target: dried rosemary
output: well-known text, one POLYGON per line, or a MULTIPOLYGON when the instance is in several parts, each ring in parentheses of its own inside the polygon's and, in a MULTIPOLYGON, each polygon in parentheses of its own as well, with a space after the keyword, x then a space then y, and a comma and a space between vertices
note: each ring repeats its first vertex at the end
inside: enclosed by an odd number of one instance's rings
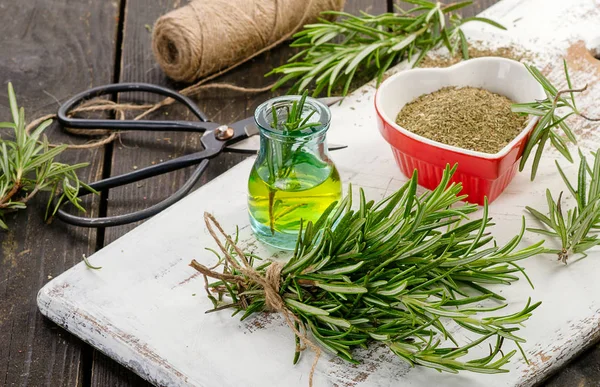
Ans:
MULTIPOLYGON (((527 57, 529 54, 516 47, 499 47, 495 48, 477 47, 472 45, 468 47, 468 54, 467 59, 470 59, 484 57, 500 57, 520 61, 527 57)), ((465 60, 464 56, 459 53, 454 53, 454 55, 449 55, 449 53, 445 55, 430 54, 425 57, 418 66, 422 68, 443 67, 448 67, 465 60)))
POLYGON ((242 313, 242 319, 265 310, 281 311, 297 338, 295 362, 300 352, 300 340, 319 353, 321 347, 351 362, 356 362, 351 350, 377 342, 384 344, 395 354, 409 363, 454 373, 460 370, 488 373, 506 372, 503 367, 517 351, 501 352, 504 341, 512 341, 518 346, 525 341, 516 334, 538 304, 528 303, 521 311, 504 315, 491 313, 507 306, 503 297, 489 288, 490 284, 507 285, 519 278, 514 274, 525 273, 515 262, 542 252, 541 243, 517 250, 525 228, 504 246, 498 245, 488 230, 491 221, 485 204, 482 219, 469 220, 467 215, 476 211, 478 206, 461 202, 461 184, 449 183, 456 167, 446 168, 439 186, 433 191, 417 195, 417 173, 396 193, 379 202, 367 201, 362 190, 357 208, 352 210, 351 193, 336 206, 330 206, 316 223, 308 223, 300 235, 292 258, 284 265, 263 260, 254 268, 255 256, 242 252, 209 214, 205 215, 208 228, 224 255, 219 261, 222 272, 194 261, 190 264, 208 278, 216 279, 205 288, 216 310, 231 308, 242 313), (488 356, 467 360, 462 359, 472 347, 488 342, 493 344, 488 356), (474 337, 469 343, 460 344, 447 329, 455 323, 474 337), (306 334, 309 330, 319 347, 306 334), (216 226, 226 241, 213 230, 216 226), (486 307, 489 298, 495 301, 486 307))
POLYGON ((511 111, 512 101, 506 97, 483 89, 471 87, 458 88, 452 87, 446 87, 432 93, 424 95, 404 106, 397 116, 396 122, 404 128, 414 133, 432 140, 461 148, 487 153, 497 153, 509 143, 525 128, 527 118, 511 111))

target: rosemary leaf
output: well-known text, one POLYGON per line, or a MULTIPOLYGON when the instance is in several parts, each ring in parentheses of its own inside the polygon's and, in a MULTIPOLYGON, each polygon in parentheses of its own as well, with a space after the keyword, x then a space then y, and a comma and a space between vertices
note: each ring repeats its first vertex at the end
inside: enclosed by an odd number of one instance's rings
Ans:
POLYGON ((418 58, 412 63, 415 67, 429 50, 445 45, 452 54, 460 45, 463 56, 467 56, 467 41, 461 29, 463 24, 472 21, 486 23, 498 28, 505 29, 501 24, 487 18, 475 17, 462 19, 455 11, 471 4, 471 0, 444 5, 439 2, 433 2, 422 0, 403 0, 417 6, 406 13, 398 8, 398 12, 373 15, 363 12, 358 16, 342 12, 327 12, 323 14, 337 17, 336 22, 322 19, 317 23, 305 25, 303 30, 294 35, 295 39, 291 46, 303 48, 300 52, 292 57, 286 64, 272 70, 267 75, 281 75, 274 88, 278 88, 289 81, 294 81, 289 93, 301 92, 314 83, 314 96, 326 88, 329 96, 339 85, 342 96, 347 94, 354 76, 359 75, 360 80, 375 78, 381 83, 384 73, 393 65, 406 59, 412 60, 414 54, 418 58))

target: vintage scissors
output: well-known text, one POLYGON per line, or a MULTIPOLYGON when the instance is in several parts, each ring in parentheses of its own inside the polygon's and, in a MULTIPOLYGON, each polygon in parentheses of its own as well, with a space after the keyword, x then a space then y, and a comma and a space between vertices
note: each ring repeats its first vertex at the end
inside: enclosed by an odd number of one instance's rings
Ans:
MULTIPOLYGON (((168 198, 146 209, 126 214, 108 217, 90 218, 73 215, 59 208, 55 216, 69 224, 85 227, 111 227, 139 221, 155 215, 181 199, 192 189, 208 166, 209 160, 222 152, 256 153, 256 149, 250 149, 234 146, 243 140, 255 135, 259 132, 252 116, 227 125, 210 121, 191 99, 172 90, 156 85, 141 83, 119 83, 92 88, 73 97, 61 105, 57 114, 58 120, 63 127, 90 129, 101 129, 120 130, 196 132, 202 134, 201 141, 204 149, 198 152, 186 155, 124 174, 107 178, 88 185, 96 191, 103 191, 194 165, 198 166, 186 183, 168 198), (186 106, 200 121, 125 120, 76 118, 68 116, 71 110, 86 100, 104 95, 123 92, 148 92, 172 98, 186 106)), ((341 100, 338 96, 319 100, 329 106, 341 100)), ((90 190, 80 189, 79 196, 89 194, 90 190)), ((330 150, 340 149, 346 146, 329 146, 330 150)))

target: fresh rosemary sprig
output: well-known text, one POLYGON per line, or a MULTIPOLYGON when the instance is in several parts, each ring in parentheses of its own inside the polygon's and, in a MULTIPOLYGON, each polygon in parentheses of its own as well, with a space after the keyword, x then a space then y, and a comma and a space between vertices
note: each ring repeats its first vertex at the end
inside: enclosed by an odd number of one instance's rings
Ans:
POLYGON ((445 45, 452 55, 460 48, 464 57, 468 59, 468 44, 465 36, 460 27, 467 22, 474 21, 484 22, 499 28, 506 29, 492 20, 480 17, 462 18, 453 12, 469 5, 473 1, 465 1, 447 5, 421 0, 405 0, 406 3, 415 4, 414 8, 406 12, 399 9, 398 13, 386 13, 374 16, 364 12, 357 16, 342 12, 325 12, 338 18, 337 22, 320 19, 320 23, 306 25, 303 30, 296 34, 292 46, 302 49, 284 65, 276 68, 266 75, 276 74, 282 76, 273 88, 275 89, 290 81, 295 81, 290 91, 294 93, 306 89, 313 81, 315 85, 314 96, 326 90, 329 96, 336 85, 343 85, 342 95, 346 95, 354 76, 358 73, 374 76, 380 83, 386 70, 391 66, 403 60, 416 58, 414 66, 432 49, 445 45))
POLYGON ((566 264, 569 257, 573 254, 581 254, 586 257, 585 251, 600 244, 600 240, 597 233, 600 228, 600 150, 594 154, 594 162, 592 167, 588 164, 585 156, 580 152, 580 161, 576 186, 572 185, 557 161, 556 165, 559 173, 576 202, 576 206, 568 210, 565 218, 562 208, 562 191, 555 202, 550 190, 546 190, 546 196, 549 214, 545 215, 529 206, 525 208, 544 225, 545 229, 531 228, 527 230, 559 239, 561 243, 561 250, 548 249, 547 252, 556 253, 561 261, 566 264), (588 185, 588 175, 590 180, 588 185))
POLYGON ((517 251, 525 228, 524 219, 522 231, 503 246, 499 246, 487 230, 491 224, 486 203, 482 219, 469 220, 468 215, 476 211, 478 206, 461 202, 461 184, 449 183, 456 167, 446 168, 439 186, 433 191, 417 195, 417 173, 396 193, 379 202, 367 201, 361 189, 357 209, 352 209, 351 192, 337 206, 331 205, 316 223, 308 223, 299 237, 293 256, 282 268, 272 287, 268 280, 272 262, 264 261, 254 269, 255 256, 244 254, 228 236, 226 244, 218 243, 225 257, 220 259, 222 273, 193 261, 191 266, 217 281, 207 284, 207 292, 216 310, 232 308, 245 319, 268 308, 266 304, 274 289, 285 308, 282 312, 295 332, 309 331, 321 347, 351 362, 356 362, 351 350, 376 342, 385 345, 395 354, 412 365, 419 365, 454 373, 460 370, 488 373, 506 372, 503 367, 517 351, 501 352, 503 341, 510 340, 519 347, 525 340, 517 335, 519 327, 539 304, 529 302, 518 312, 500 316, 488 314, 508 306, 490 285, 507 285, 518 279, 517 274, 525 271, 515 262, 542 252, 541 242, 517 251), (488 356, 469 360, 460 359, 473 347, 488 341, 494 344, 488 356), (459 331, 470 331, 471 343, 461 345, 455 338, 450 322, 456 323, 459 331), (291 325, 288 313, 292 314, 295 324, 291 325), (489 298, 495 301, 486 307, 489 298))
POLYGON ((534 148, 537 147, 534 157, 531 172, 531 180, 535 179, 545 144, 548 140, 569 162, 573 161, 566 142, 556 129, 560 128, 569 142, 576 144, 577 140, 572 130, 567 123, 566 119, 574 114, 590 121, 598 121, 598 119, 588 117, 577 109, 574 94, 585 91, 588 86, 578 89, 573 88, 566 61, 563 59, 563 67, 568 89, 559 91, 535 66, 525 64, 527 69, 543 88, 547 96, 547 99, 526 103, 513 104, 511 108, 513 112, 532 115, 541 117, 527 143, 521 159, 519 169, 523 170, 534 148), (566 109, 566 114, 557 113, 557 109, 566 109), (568 97, 562 96, 568 93, 568 97))
POLYGON ((44 121, 30 134, 26 133, 24 109, 18 107, 15 94, 11 83, 8 83, 8 96, 13 122, 0 122, 0 128, 10 129, 14 130, 14 140, 8 139, 4 136, 0 140, 0 228, 7 229, 4 217, 6 213, 27 208, 26 204, 40 191, 50 191, 50 197, 47 205, 46 216, 54 213, 58 208, 51 208, 53 198, 60 195, 59 203, 66 199, 75 205, 79 210, 84 210, 77 195, 81 187, 91 190, 89 186, 79 181, 75 171, 88 165, 88 163, 68 165, 53 161, 57 156, 66 149, 66 145, 61 146, 50 149, 46 137, 41 134, 51 124, 51 120, 44 121))
MULTIPOLYGON (((304 146, 311 139, 309 138, 302 142, 298 142, 293 138, 282 138, 279 140, 270 142, 265 149, 267 166, 269 171, 267 178, 267 184, 269 192, 269 225, 271 233, 275 234, 275 225, 276 217, 274 213, 276 190, 275 186, 278 181, 288 178, 293 169, 298 157, 305 151, 304 146)), ((276 103, 271 106, 271 113, 272 121, 270 124, 273 129, 281 130, 282 135, 287 135, 304 130, 320 126, 321 122, 308 122, 317 111, 310 104, 306 105, 307 92, 305 90, 298 101, 293 101, 290 108, 289 102, 282 104, 276 103), (280 114, 284 116, 284 120, 280 122, 280 114)))
POLYGON ((278 107, 274 105, 271 109, 271 113, 273 120, 271 123, 272 128, 277 129, 281 129, 284 134, 288 134, 295 131, 299 131, 321 125, 319 122, 309 122, 310 118, 317 112, 313 108, 309 106, 310 110, 310 113, 304 117, 305 105, 308 92, 304 91, 299 100, 293 102, 291 107, 287 104, 282 107, 286 112, 285 117, 286 117, 284 122, 279 122, 278 111, 278 107))

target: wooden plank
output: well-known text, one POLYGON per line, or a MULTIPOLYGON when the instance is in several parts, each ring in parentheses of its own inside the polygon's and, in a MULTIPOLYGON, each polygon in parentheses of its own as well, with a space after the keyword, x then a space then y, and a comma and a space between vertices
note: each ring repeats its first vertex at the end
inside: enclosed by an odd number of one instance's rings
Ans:
MULTIPOLYGON (((205 236, 197 237, 198 230, 202 228, 199 221, 193 217, 189 217, 189 210, 199 214, 203 208, 207 208, 208 204, 204 203, 211 193, 218 192, 226 192, 227 181, 239 181, 246 171, 236 168, 232 173, 220 179, 217 185, 210 187, 209 193, 199 192, 191 198, 186 201, 187 207, 183 205, 177 206, 163 214, 160 218, 153 221, 142 227, 107 249, 97 255, 97 259, 110 265, 116 265, 111 268, 110 266, 105 267, 106 272, 95 274, 91 274, 80 267, 74 269, 70 279, 78 281, 97 281, 96 278, 110 278, 116 274, 123 276, 123 280, 117 281, 114 284, 124 288, 112 289, 115 294, 126 294, 121 292, 125 289, 135 292, 142 292, 135 286, 131 285, 131 279, 128 275, 134 274, 140 278, 145 278, 146 275, 152 275, 155 279, 157 271, 147 267, 146 262, 156 264, 161 268, 165 268, 164 272, 161 271, 161 277, 172 274, 174 276, 183 274, 184 266, 185 262, 174 257, 182 254, 199 254, 190 252, 195 251, 199 251, 199 247, 203 245, 207 240, 205 236), (162 229, 162 233, 166 233, 169 235, 156 234, 150 239, 145 233, 153 227, 160 226, 160 222, 170 218, 179 220, 172 223, 173 229, 169 228, 168 230, 162 229), (169 254, 176 261, 175 264, 165 259, 163 254, 168 244, 169 254), (144 254, 139 264, 135 263, 136 257, 140 257, 140 253, 139 249, 144 249, 144 254), (180 220, 185 220, 190 223, 185 225, 179 224, 180 220), (163 253, 155 251, 152 249, 160 249, 163 253), (116 272, 117 268, 126 272, 116 272), (168 238, 177 238, 176 242, 168 238), (112 254, 120 255, 117 259, 112 254), (82 278, 78 278, 76 274, 83 276, 82 278), (127 246, 134 246, 134 248, 127 248, 127 246), (179 249, 177 252, 170 249, 179 249), (144 246, 149 243, 152 246, 144 246), (154 240, 155 237, 160 240, 154 240)), ((371 170, 366 170, 361 165, 355 166, 356 163, 350 163, 351 159, 357 156, 353 154, 349 156, 347 152, 336 154, 337 160, 346 160, 341 164, 354 166, 351 168, 362 168, 359 174, 355 179, 359 181, 360 185, 373 187, 377 188, 370 193, 385 192, 384 186, 389 187, 385 184, 383 186, 381 181, 376 181, 376 176, 391 174, 396 175, 395 167, 391 158, 382 153, 377 161, 377 165, 367 166, 371 170), (373 173, 376 166, 377 168, 377 174, 373 173), (373 181, 367 182, 369 178, 373 181)), ((563 361, 564 357, 552 358, 552 354, 545 351, 543 345, 541 351, 536 351, 541 347, 534 342, 529 344, 528 351, 533 357, 532 362, 534 364, 533 368, 528 369, 524 369, 521 363, 517 364, 520 369, 525 371, 525 374, 520 376, 525 378, 524 383, 529 384, 536 381, 540 374, 532 374, 528 372, 537 368, 541 372, 548 372, 563 361), (548 355, 551 361, 546 364, 548 355)), ((372 112, 356 113, 351 113, 353 110, 365 106, 358 100, 369 97, 361 96, 351 99, 344 103, 343 111, 338 110, 335 116, 339 117, 343 120, 352 120, 352 114, 358 114, 360 120, 356 119, 356 124, 363 121, 367 122, 372 120, 372 112)), ((520 195, 531 195, 537 192, 532 191, 524 176, 520 176, 510 190, 504 195, 503 200, 507 203, 514 205, 521 206, 520 195)), ((235 201, 241 208, 235 208, 217 209, 230 225, 239 222, 243 224, 244 220, 241 220, 241 215, 243 204, 238 196, 236 197, 235 201), (227 217, 228 214, 231 218, 227 217)), ((560 275, 553 271, 551 266, 548 266, 547 262, 540 262, 530 261, 527 265, 534 265, 538 270, 542 270, 541 274, 537 273, 538 278, 545 278, 550 275, 555 275, 558 282, 564 282, 569 280, 569 274, 564 274, 560 275)), ((569 341, 573 340, 577 341, 569 344, 560 343, 565 345, 566 356, 581 348, 585 343, 579 335, 577 338, 569 336, 569 341)), ((550 287, 544 287, 536 289, 536 297, 539 298, 547 297, 547 292, 551 292, 553 287, 556 288, 557 283, 553 282, 550 287)), ((376 137, 369 137, 369 142, 364 144, 359 144, 355 142, 353 149, 363 150, 360 146, 377 146, 376 137)), ((103 334, 110 336, 110 333, 120 332, 121 338, 123 334, 118 328, 99 325, 102 329, 103 334)), ((515 220, 501 211, 496 213, 501 221, 508 222, 515 220)), ((81 297, 89 297, 107 302, 104 295, 93 294, 90 292, 81 297)), ((161 284, 161 289, 167 289, 167 285, 178 278, 170 278, 161 284)), ((165 365, 165 359, 158 358, 152 358, 154 365, 158 364, 165 365)), ((140 364, 130 363, 130 366, 138 368, 138 372, 147 372, 147 368, 140 368, 140 364)), ((519 284, 518 288, 511 290, 511 294, 517 294, 525 290, 520 286, 526 286, 519 284)), ((58 309, 49 309, 45 307, 46 312, 51 313, 55 313, 54 318, 58 318, 58 309)), ((217 322, 222 323, 232 324, 226 315, 217 322)), ((539 337, 544 335, 530 329, 527 334, 536 335, 539 340, 539 337)), ((136 342, 136 346, 144 350, 145 355, 141 355, 147 357, 147 347, 139 347, 143 342, 136 342)), ((243 190, 232 193, 228 193, 229 197, 243 194, 243 190)), ((80 326, 76 326, 72 328, 81 334, 84 329, 80 326)), ((350 122, 345 123, 349 125, 342 125, 338 122, 337 127, 351 128, 350 122)), ((588 265, 593 265, 594 261, 589 259, 583 262, 588 265)), ((543 316, 549 320, 542 319, 547 323, 552 320, 547 314, 543 316)), ((166 298, 160 306, 168 308, 166 298)), ((62 292, 63 299, 59 301, 65 303, 64 295, 72 291, 62 292)), ((249 163, 247 162, 239 168, 249 168, 249 163)), ((131 302, 136 298, 129 294, 128 301, 131 302)), ((98 341, 96 345, 106 345, 106 342, 98 341)), ((119 345, 122 350, 124 344, 112 342, 115 345, 119 345)), ((365 88, 367 93, 372 93, 372 88, 365 88)), ((135 320, 138 316, 132 315, 128 318, 135 320)), ((542 333, 553 334, 556 332, 544 331, 542 333)), ((547 183, 547 175, 545 180, 541 184, 547 183)), ((563 270, 557 273, 569 273, 563 270)), ((60 281, 54 286, 60 287, 60 281)), ((197 305, 193 304, 194 310, 197 309, 197 305)), ((164 296, 172 301, 174 298, 164 296)), ((176 334, 179 332, 169 332, 169 334, 176 334)), ((460 383, 464 379, 456 379, 460 383)), ((538 327, 546 329, 545 325, 538 327)), ((575 333, 579 327, 575 326, 575 333)), ((193 288, 186 288, 185 290, 190 290, 193 288)), ((573 309, 576 305, 570 305, 573 309)), ((144 313, 149 312, 145 308, 144 313)), ((121 361, 127 361, 125 357, 121 361)), ((393 178, 388 181, 394 182, 393 178)), ((72 286, 78 285, 74 282, 72 286)), ((74 293, 67 296, 72 297, 74 293)), ((69 304, 65 307, 72 307, 69 304)), ((158 308, 157 310, 167 310, 158 308)), ((113 356, 118 355, 113 352, 113 356)), ((112 347, 103 347, 106 349, 112 347)))
MULTIPOLYGON (((95 251, 96 235, 95 230, 75 229, 58 222, 48 225, 43 222, 46 196, 42 193, 31 204, 28 210, 6 216, 10 231, 0 231, 0 376, 0 385, 5 386, 74 386, 81 385, 83 372, 82 353, 87 346, 46 319, 37 311, 36 294, 44 284, 81 260, 82 254, 91 254, 95 251)), ((5 83, 12 81, 19 101, 29 119, 56 111, 59 102, 91 86, 112 82, 118 1, 78 1, 56 0, 40 2, 0 0, 0 12, 2 19, 0 26, 0 72, 2 79, 0 86, 0 121, 10 120, 5 83)), ((90 181, 100 177, 103 159, 103 149, 70 151, 62 155, 60 160, 69 163, 89 161, 91 165, 79 173, 81 180, 90 181)), ((53 142, 72 142, 77 141, 61 132, 56 124, 46 131, 53 142)), ((97 201, 87 201, 91 214, 97 210, 97 201)))
POLYGON ((592 386, 596 387, 600 385, 600 345, 596 344, 591 348, 566 366, 561 369, 543 385, 546 387, 581 386, 592 386))
MULTIPOLYGON (((127 0, 126 16, 124 28, 121 82, 145 82, 163 85, 176 89, 182 87, 166 78, 154 60, 151 48, 151 33, 149 29, 157 18, 169 11, 182 5, 180 0, 171 0, 159 3, 148 0, 127 0)), ((116 144, 113 152, 112 175, 119 174, 199 150, 200 146, 198 134, 161 133, 127 133, 122 136, 122 144, 116 144)), ((108 208, 108 215, 115 215, 145 208, 169 196, 188 179, 195 167, 150 179, 140 183, 111 190, 108 208)), ((282 89, 275 93, 265 93, 250 95, 219 91, 205 91, 195 99, 201 108, 215 122, 232 122, 251 115, 259 104, 272 96, 282 94, 286 91, 282 89)), ((263 77, 271 68, 284 63, 293 51, 289 47, 283 46, 270 51, 222 77, 217 81, 250 87, 263 87, 274 80, 263 77)), ((95 350, 93 361, 92 386, 119 385, 147 385, 145 381, 95 350)), ((205 184, 246 158, 244 155, 228 153, 211 160, 210 167, 198 185, 205 184)), ((386 12, 386 0, 348 0, 345 8, 347 12, 357 13, 360 9, 373 13, 386 12)), ((178 105, 164 110, 153 117, 166 117, 174 119, 191 119, 189 112, 178 105)), ((133 224, 106 229, 105 244, 110 243, 137 225, 133 224)), ((145 94, 144 98, 153 98, 145 94)))

